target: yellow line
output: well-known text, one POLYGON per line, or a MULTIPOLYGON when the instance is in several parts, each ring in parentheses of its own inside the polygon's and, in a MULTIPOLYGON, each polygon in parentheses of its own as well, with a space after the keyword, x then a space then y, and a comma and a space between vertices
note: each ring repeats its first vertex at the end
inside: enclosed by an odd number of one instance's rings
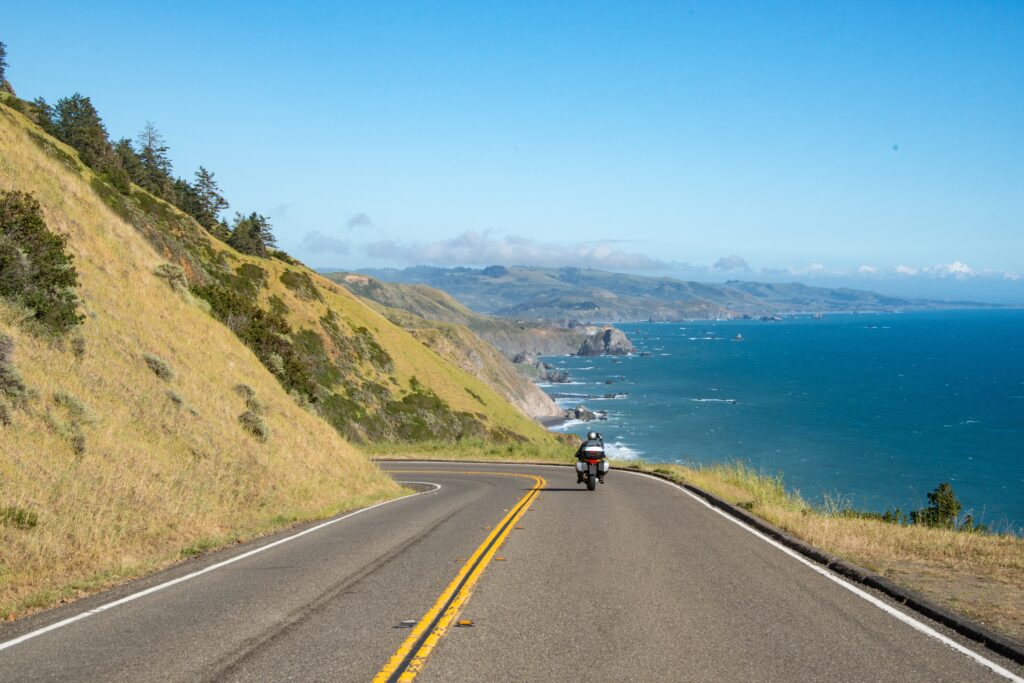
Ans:
POLYGON ((476 583, 491 560, 519 519, 532 504, 540 490, 546 486, 546 480, 541 477, 526 474, 444 470, 440 471, 417 470, 409 471, 392 470, 391 473, 450 474, 459 474, 497 476, 513 476, 534 479, 535 485, 511 509, 477 548, 427 613, 420 619, 389 661, 373 679, 374 683, 384 683, 392 677, 412 652, 412 659, 399 676, 398 681, 412 681, 422 668, 427 658, 445 634, 461 608, 468 599, 476 583), (436 625, 416 651, 411 652, 426 631, 436 619, 436 625), (438 620, 441 610, 445 611, 438 620))

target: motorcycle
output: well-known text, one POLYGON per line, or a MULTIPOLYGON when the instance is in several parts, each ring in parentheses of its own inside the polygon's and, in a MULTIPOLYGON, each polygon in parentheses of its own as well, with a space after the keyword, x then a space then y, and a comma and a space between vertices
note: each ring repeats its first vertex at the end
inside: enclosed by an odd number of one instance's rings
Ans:
POLYGON ((576 469, 586 485, 589 491, 595 491, 598 480, 604 476, 609 470, 609 465, 606 459, 603 448, 595 447, 587 447, 576 463, 576 469))

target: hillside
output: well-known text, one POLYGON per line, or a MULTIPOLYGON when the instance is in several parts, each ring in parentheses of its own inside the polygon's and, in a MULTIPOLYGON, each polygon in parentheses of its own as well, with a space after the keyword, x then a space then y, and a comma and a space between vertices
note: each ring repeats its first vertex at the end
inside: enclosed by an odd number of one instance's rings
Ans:
POLYGON ((389 308, 410 312, 423 319, 464 325, 483 340, 497 348, 510 358, 524 352, 534 355, 560 355, 577 352, 586 335, 583 329, 529 323, 476 313, 445 292, 430 286, 419 284, 408 285, 380 280, 360 274, 340 272, 324 273, 328 279, 345 287, 359 296, 389 308))
POLYGON ((25 311, 8 303, 0 304, 0 333, 11 340, 2 354, 6 420, 0 420, 0 613, 13 613, 150 570, 211 545, 396 495, 399 489, 344 438, 392 442, 484 440, 552 445, 554 438, 507 403, 486 384, 454 366, 344 290, 282 255, 274 260, 242 255, 214 238, 188 216, 134 186, 120 193, 81 163, 75 150, 52 139, 18 112, 0 104, 0 189, 30 192, 39 203, 48 228, 66 235, 78 275, 84 320, 67 340, 39 336, 23 323, 25 311))
POLYGON ((981 304, 902 299, 862 290, 812 287, 797 283, 776 284, 734 281, 719 284, 684 281, 666 277, 651 277, 577 268, 504 267, 494 266, 482 269, 417 266, 401 270, 389 269, 360 271, 378 279, 406 284, 423 284, 442 290, 476 312, 524 320, 639 321, 729 318, 796 313, 917 310, 932 308, 976 307, 981 304))
POLYGON ((564 413, 545 392, 522 374, 498 349, 482 340, 467 327, 461 324, 431 321, 403 310, 383 307, 379 309, 391 321, 409 332, 427 346, 449 361, 491 386, 509 402, 527 415, 535 418, 562 417, 564 413))

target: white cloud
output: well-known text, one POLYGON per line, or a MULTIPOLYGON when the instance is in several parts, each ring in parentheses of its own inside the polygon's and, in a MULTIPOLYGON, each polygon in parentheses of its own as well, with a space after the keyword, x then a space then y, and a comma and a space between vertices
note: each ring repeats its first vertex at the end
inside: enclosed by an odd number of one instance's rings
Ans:
POLYGON ((867 265, 861 265, 857 270, 858 273, 868 275, 876 275, 879 271, 878 267, 867 265))
POLYGON ((827 269, 823 264, 815 262, 805 267, 791 267, 785 270, 791 275, 818 275, 827 274, 827 269))
POLYGON ((916 268, 900 264, 893 271, 897 274, 910 276, 914 276, 918 274, 919 270, 916 268))
POLYGON ((368 256, 403 261, 410 264, 429 264, 451 266, 515 265, 592 267, 597 269, 654 270, 669 268, 670 264, 639 253, 625 251, 605 242, 563 245, 537 242, 525 237, 510 235, 501 236, 488 232, 467 231, 453 238, 427 243, 404 244, 388 240, 369 243, 363 248, 368 256))
POLYGON ((748 262, 736 254, 720 258, 712 266, 714 270, 732 272, 744 272, 751 271, 748 262))
POLYGON ((964 279, 969 277, 973 277, 975 273, 971 267, 958 260, 951 263, 937 265, 931 268, 929 268, 923 270, 939 277, 953 277, 959 279, 964 279))
POLYGON ((350 253, 350 247, 349 242, 315 231, 304 234, 302 244, 305 249, 314 252, 324 252, 341 255, 345 255, 350 253))

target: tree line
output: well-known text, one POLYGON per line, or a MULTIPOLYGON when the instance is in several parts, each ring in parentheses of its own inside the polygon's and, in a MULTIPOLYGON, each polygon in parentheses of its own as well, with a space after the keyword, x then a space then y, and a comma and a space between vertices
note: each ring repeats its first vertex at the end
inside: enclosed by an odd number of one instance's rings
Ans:
MULTIPOLYGON (((77 150, 82 161, 124 194, 130 194, 133 184, 174 205, 191 216, 211 234, 243 253, 267 257, 276 245, 270 218, 256 212, 245 214, 236 212, 230 223, 223 218, 223 214, 230 206, 212 172, 201 164, 191 180, 175 176, 166 141, 153 123, 147 122, 135 139, 123 138, 112 141, 98 111, 88 97, 76 92, 51 104, 41 97, 29 102, 13 100, 23 106, 17 107, 48 133, 77 150)), ((13 95, 13 90, 6 79, 6 45, 0 41, 0 87, 13 95)))

